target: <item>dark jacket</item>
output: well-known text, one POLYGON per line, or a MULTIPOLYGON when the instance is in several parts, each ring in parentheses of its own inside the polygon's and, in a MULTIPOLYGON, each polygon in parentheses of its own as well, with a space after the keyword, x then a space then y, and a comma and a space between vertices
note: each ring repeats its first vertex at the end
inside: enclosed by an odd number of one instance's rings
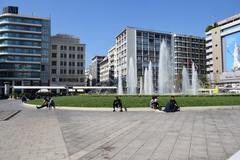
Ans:
POLYGON ((113 106, 118 107, 122 107, 122 103, 120 99, 115 99, 113 102, 113 106))

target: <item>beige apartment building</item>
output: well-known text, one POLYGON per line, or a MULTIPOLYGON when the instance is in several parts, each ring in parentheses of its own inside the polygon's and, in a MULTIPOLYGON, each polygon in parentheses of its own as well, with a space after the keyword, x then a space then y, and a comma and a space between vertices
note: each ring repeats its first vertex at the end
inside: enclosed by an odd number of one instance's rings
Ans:
POLYGON ((70 86, 84 86, 85 84, 85 52, 85 44, 81 44, 79 38, 68 35, 57 34, 57 35, 51 37, 51 44, 50 67, 50 79, 51 85, 70 86))
POLYGON ((116 75, 115 75, 117 70, 116 65, 116 49, 115 45, 108 50, 108 54, 100 63, 100 81, 101 85, 114 85, 116 80, 116 77, 115 79, 113 78, 118 76, 116 75))
POLYGON ((206 32, 206 55, 207 63, 206 61, 207 69, 207 73, 209 81, 213 84, 240 84, 240 61, 239 57, 240 45, 240 13, 231 17, 225 19, 221 21, 217 22, 212 25, 207 27, 206 32))

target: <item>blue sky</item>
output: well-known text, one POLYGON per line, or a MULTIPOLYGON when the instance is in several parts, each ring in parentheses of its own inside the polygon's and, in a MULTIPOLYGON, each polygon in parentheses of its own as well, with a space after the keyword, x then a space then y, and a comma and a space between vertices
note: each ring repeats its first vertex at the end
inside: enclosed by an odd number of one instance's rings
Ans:
POLYGON ((32 15, 47 17, 51 16, 52 24, 52 34, 61 33, 74 35, 80 37, 82 43, 87 44, 86 57, 86 64, 89 64, 92 57, 96 55, 106 55, 108 49, 114 44, 116 35, 126 26, 131 26, 163 31, 197 35, 198 36, 204 36, 204 31, 206 26, 220 20, 238 13, 240 13, 240 0, 164 0, 166 1, 160 0, 0 0, 0 8, 9 5, 15 5, 19 6, 19 13, 26 15, 32 15))

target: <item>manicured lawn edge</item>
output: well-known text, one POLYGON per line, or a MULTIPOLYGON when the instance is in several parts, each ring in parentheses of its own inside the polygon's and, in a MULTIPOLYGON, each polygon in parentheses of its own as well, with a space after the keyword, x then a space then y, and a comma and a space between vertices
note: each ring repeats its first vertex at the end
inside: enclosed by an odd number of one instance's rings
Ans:
MULTIPOLYGON (((235 106, 240 105, 240 96, 238 95, 219 95, 215 96, 211 95, 189 96, 182 96, 176 95, 176 100, 181 107, 191 107, 198 106, 196 107, 203 106, 201 107, 208 106, 235 106)), ((108 108, 112 107, 112 103, 114 98, 116 95, 79 95, 77 96, 66 96, 54 97, 55 102, 58 107, 64 106, 64 107, 68 106, 69 107, 91 107, 108 108)), ((122 99, 123 105, 129 108, 136 108, 149 107, 149 102, 151 98, 151 96, 147 95, 137 95, 131 96, 125 95, 123 96, 118 96, 122 99)), ((159 96, 159 102, 161 106, 165 106, 165 105, 169 100, 170 96, 166 96, 159 96)), ((37 105, 41 104, 43 100, 41 99, 38 99, 34 100, 28 101, 29 104, 37 105)))

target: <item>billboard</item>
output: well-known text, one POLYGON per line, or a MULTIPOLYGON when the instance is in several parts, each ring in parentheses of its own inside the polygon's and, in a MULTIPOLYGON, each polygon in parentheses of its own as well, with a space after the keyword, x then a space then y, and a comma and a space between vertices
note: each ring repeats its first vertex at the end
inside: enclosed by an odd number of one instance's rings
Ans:
POLYGON ((236 33, 231 34, 224 37, 223 38, 223 48, 224 66, 224 72, 231 72, 240 71, 240 32, 236 32, 236 33))

